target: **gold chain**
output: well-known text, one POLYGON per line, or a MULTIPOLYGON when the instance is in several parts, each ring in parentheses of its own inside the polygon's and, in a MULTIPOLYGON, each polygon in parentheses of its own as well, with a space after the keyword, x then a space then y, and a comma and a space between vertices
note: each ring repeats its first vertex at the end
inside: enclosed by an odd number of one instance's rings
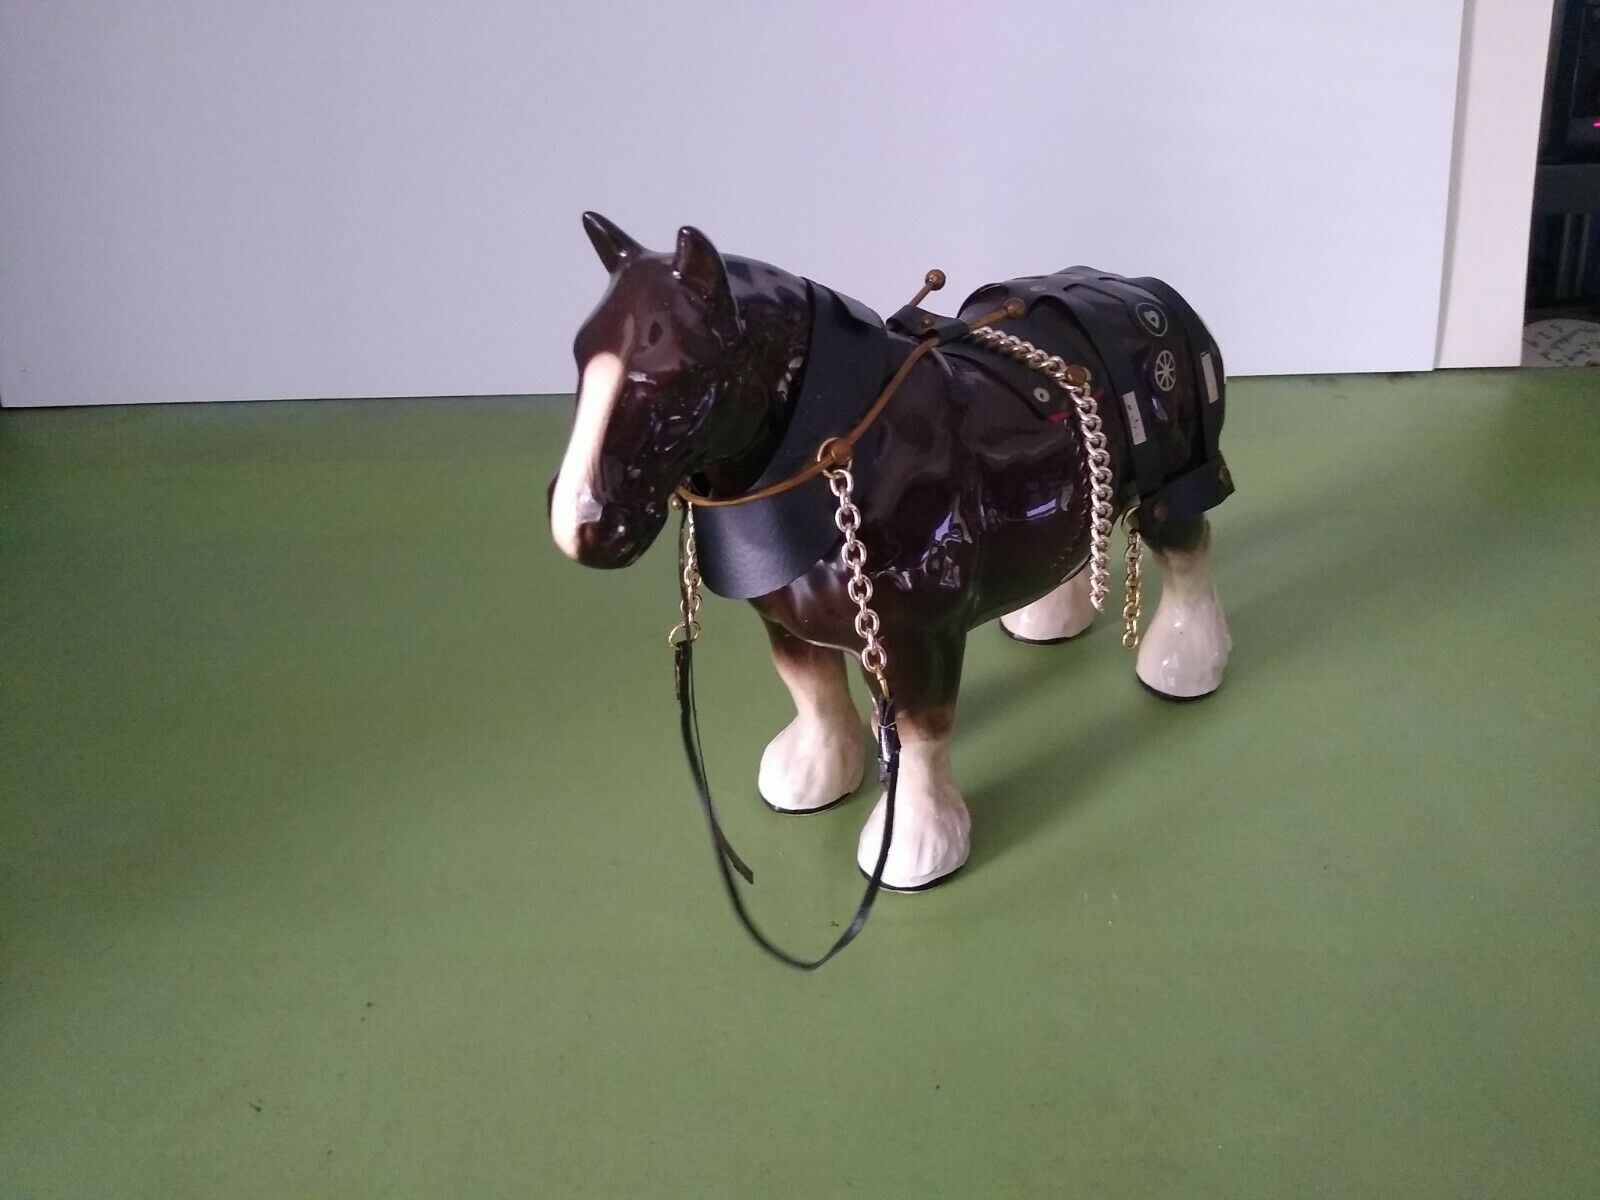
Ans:
POLYGON ((877 680, 880 700, 888 695, 886 673, 888 658, 879 638, 880 624, 878 615, 872 607, 873 583, 865 572, 866 550, 858 535, 862 515, 853 501, 853 480, 848 461, 843 465, 823 471, 831 490, 839 502, 834 522, 844 536, 842 559, 849 574, 847 593, 858 609, 854 624, 855 631, 864 643, 859 655, 862 667, 877 680))
POLYGON ((1071 397, 1074 403, 1085 453, 1084 473, 1091 500, 1090 529, 1090 599, 1095 612, 1104 611, 1108 591, 1108 551, 1113 519, 1112 475, 1110 457, 1096 403, 1087 385, 1087 373, 1017 336, 987 327, 973 330, 970 336, 981 345, 1005 354, 1044 374, 1071 397))
MULTIPOLYGON (((888 696, 887 670, 888 655, 879 638, 881 621, 872 606, 873 584, 865 572, 866 550, 858 535, 862 515, 853 501, 854 480, 847 465, 824 471, 830 488, 839 503, 834 522, 844 536, 842 558, 849 574, 846 592, 858 608, 853 627, 864 643, 858 657, 863 667, 878 683, 880 698, 888 696)), ((668 644, 697 640, 700 635, 701 579, 696 548, 693 505, 686 512, 681 552, 683 592, 680 601, 680 620, 668 634, 668 644)))
POLYGON ((681 640, 694 643, 700 635, 701 629, 699 618, 701 604, 700 587, 701 579, 696 548, 694 511, 691 505, 685 515, 683 542, 681 548, 682 578, 683 588, 680 600, 680 622, 668 633, 668 643, 675 646, 681 640))
POLYGON ((1123 612, 1124 629, 1122 643, 1126 649, 1133 650, 1138 646, 1140 638, 1139 625, 1141 606, 1141 566, 1142 538, 1134 523, 1134 510, 1130 510, 1123 520, 1126 537, 1125 562, 1125 600, 1123 612))

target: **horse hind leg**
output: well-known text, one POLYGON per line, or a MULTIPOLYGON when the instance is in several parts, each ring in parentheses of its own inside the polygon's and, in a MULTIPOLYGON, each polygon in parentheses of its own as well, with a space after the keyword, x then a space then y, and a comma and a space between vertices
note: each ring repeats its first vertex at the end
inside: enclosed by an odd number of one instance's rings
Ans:
POLYGON ((1032 644, 1050 644, 1070 640, 1085 631, 1097 616, 1090 599, 1090 573, 1086 566, 1076 574, 1044 596, 1028 605, 1000 618, 1001 630, 1016 641, 1032 644))
POLYGON ((1145 538, 1160 567, 1160 600, 1140 642, 1136 668, 1139 679, 1149 690, 1165 698, 1177 700, 1197 699, 1219 689, 1231 648, 1231 635, 1212 580, 1210 526, 1203 516, 1181 521, 1172 521, 1145 538))

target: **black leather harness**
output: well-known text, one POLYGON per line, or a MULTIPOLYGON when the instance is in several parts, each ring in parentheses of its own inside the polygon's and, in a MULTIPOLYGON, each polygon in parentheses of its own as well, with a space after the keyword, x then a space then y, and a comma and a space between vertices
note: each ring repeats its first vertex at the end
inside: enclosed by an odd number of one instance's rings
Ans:
MULTIPOLYGON (((1078 265, 1047 276, 1026 277, 981 287, 962 304, 961 315, 975 315, 1012 299, 1021 300, 1025 313, 996 327, 1074 362, 1084 357, 1094 379, 1104 384, 1102 411, 1110 407, 1120 419, 1131 464, 1132 487, 1125 498, 1139 503, 1139 526, 1147 532, 1168 521, 1195 517, 1221 503, 1233 490, 1231 476, 1218 448, 1224 412, 1225 380, 1220 352, 1200 318, 1176 291, 1162 281, 1146 277, 1132 279, 1078 265), (1192 403, 1198 420, 1198 441, 1187 462, 1172 463, 1165 452, 1180 407, 1192 403), (1085 345, 1061 347, 1060 325, 1039 312, 1046 305, 1075 326, 1085 345)), ((1036 396, 1037 374, 1016 361, 968 341, 944 346, 945 353, 977 360, 1027 398, 1036 396)), ((1064 403, 1048 389, 1052 404, 1064 403)))
MULTIPOLYGON (((1224 374, 1220 352, 1200 319, 1176 291, 1158 279, 1122 277, 1079 265, 1048 276, 1026 277, 980 287, 961 305, 961 317, 975 317, 1015 298, 1025 312, 995 326, 1089 369, 1103 403, 1120 420, 1131 462, 1131 486, 1125 500, 1139 502, 1139 524, 1147 533, 1168 521, 1198 516, 1231 495, 1233 483, 1218 447, 1224 412, 1224 374), (1198 415, 1198 442, 1187 462, 1172 463, 1165 452, 1180 407, 1191 402, 1198 415), (1063 346, 1060 326, 1039 311, 1048 304, 1082 335, 1063 346)), ((788 426, 768 467, 749 491, 786 478, 811 461, 820 444, 850 428, 870 407, 890 370, 891 350, 885 321, 862 302, 807 280, 811 323, 805 359, 788 426)), ((788 491, 747 504, 699 509, 696 530, 702 577, 712 592, 737 600, 762 596, 788 585, 832 552, 841 538, 833 519, 838 505, 820 476, 788 491)), ((1071 402, 1024 365, 966 339, 971 327, 963 320, 907 305, 888 320, 887 329, 918 339, 936 336, 942 353, 971 359, 1001 378, 1046 417, 1071 402)), ((866 479, 882 444, 883 427, 874 423, 855 447, 855 471, 866 479)))

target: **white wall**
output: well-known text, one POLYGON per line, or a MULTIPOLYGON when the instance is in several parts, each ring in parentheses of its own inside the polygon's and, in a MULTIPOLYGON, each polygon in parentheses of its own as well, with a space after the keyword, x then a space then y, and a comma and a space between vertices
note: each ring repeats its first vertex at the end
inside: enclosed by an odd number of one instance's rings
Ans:
POLYGON ((581 208, 598 207, 649 244, 666 245, 679 222, 699 223, 724 249, 769 259, 892 310, 932 264, 950 272, 954 300, 980 282, 1084 261, 1128 273, 1158 273, 1191 295, 1218 335, 1234 373, 1429 368, 1435 355, 1461 0, 1210 0, 1047 0, 987 5, 918 2, 773 4, 384 0, 2 0, 0 21, 0 400, 23 405, 328 396, 498 393, 571 389, 570 338, 603 283, 576 221, 581 208))
POLYGON ((1437 366, 1446 367, 1487 367, 1520 364, 1532 203, 1544 80, 1554 6, 1551 0, 1467 0, 1461 63, 1437 366))

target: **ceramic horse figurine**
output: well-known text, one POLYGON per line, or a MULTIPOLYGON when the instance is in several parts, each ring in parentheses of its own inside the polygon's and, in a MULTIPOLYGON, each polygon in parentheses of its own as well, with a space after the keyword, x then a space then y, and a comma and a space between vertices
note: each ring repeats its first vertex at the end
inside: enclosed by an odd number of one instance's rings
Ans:
MULTIPOLYGON (((1089 557, 1094 499, 1073 399, 1037 369, 971 337, 974 318, 1004 300, 1010 307, 993 328, 1072 365, 1102 419, 1113 519, 1130 508, 1162 571, 1161 599, 1138 648, 1137 675, 1149 690, 1174 699, 1200 698, 1220 686, 1231 636, 1211 580, 1208 510, 1232 489, 1215 444, 1223 413, 1221 356, 1188 306, 1159 280, 1128 281, 1083 268, 980 288, 952 319, 909 306, 885 325, 859 302, 757 260, 721 255, 700 231, 684 226, 672 252, 649 252, 600 215, 585 213, 584 226, 611 280, 574 342, 580 377, 572 435, 548 498, 553 540, 572 559, 589 567, 620 568, 636 560, 664 528, 674 494, 737 501, 805 469, 823 443, 859 421, 894 370, 921 355, 852 449, 851 476, 902 742, 897 815, 882 877, 884 887, 915 892, 946 880, 968 860, 971 819, 952 772, 949 752, 968 631, 995 618, 1018 640, 1050 644, 1080 635, 1093 619, 1089 557)), ((863 721, 849 694, 844 653, 862 651, 828 481, 817 478, 756 503, 697 508, 702 572, 712 591, 749 600, 765 624, 777 670, 792 695, 797 715, 764 749, 757 778, 760 796, 779 813, 821 813, 859 790, 866 758, 863 721)), ((882 798, 861 831, 857 863, 869 873, 881 849, 882 798)))

